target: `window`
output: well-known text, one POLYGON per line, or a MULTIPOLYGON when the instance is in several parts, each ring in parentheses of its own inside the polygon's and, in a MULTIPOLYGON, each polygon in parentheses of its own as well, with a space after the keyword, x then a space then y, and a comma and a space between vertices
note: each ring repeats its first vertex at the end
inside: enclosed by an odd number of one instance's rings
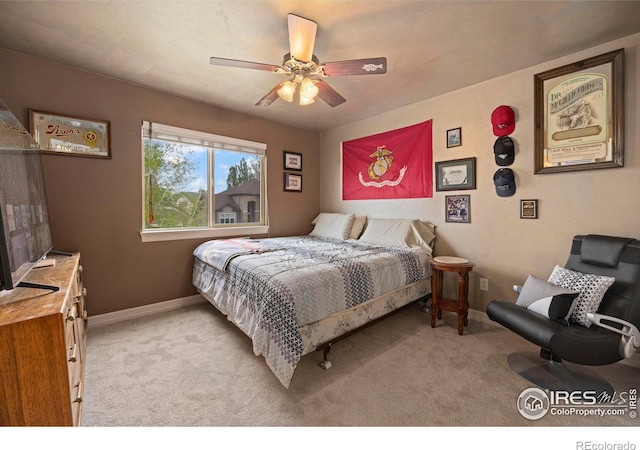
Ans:
POLYGON ((236 213, 232 212, 222 212, 218 213, 218 218, 217 223, 235 223, 236 221, 236 213))
POLYGON ((266 165, 266 144, 216 135, 145 121, 142 125, 142 144, 144 164, 143 183, 144 199, 142 241, 209 236, 214 237, 267 232, 265 183, 266 165))

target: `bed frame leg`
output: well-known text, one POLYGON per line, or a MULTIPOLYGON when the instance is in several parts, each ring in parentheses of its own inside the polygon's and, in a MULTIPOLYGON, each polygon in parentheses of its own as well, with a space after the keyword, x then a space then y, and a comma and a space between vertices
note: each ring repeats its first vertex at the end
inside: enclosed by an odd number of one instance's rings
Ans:
POLYGON ((329 343, 324 347, 323 354, 323 360, 320 364, 321 367, 326 370, 330 369, 332 365, 331 361, 328 360, 328 355, 331 349, 331 343, 329 343))
POLYGON ((422 310, 425 312, 430 312, 431 303, 432 297, 432 293, 428 294, 424 297, 421 300, 423 304, 422 310))

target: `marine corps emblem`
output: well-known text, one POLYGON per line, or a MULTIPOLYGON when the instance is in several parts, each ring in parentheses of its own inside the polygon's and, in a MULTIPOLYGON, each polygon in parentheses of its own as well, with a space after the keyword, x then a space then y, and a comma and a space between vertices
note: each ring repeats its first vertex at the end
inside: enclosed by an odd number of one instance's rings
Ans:
POLYGON ((379 146, 376 151, 369 156, 372 158, 376 158, 376 161, 370 164, 368 171, 369 176, 371 180, 376 180, 385 174, 388 169, 391 165, 393 160, 393 153, 387 149, 383 146, 379 146))
POLYGON ((389 150, 383 145, 377 147, 376 151, 369 155, 369 157, 377 159, 368 166, 369 181, 365 181, 361 171, 359 174, 359 181, 364 186, 371 187, 396 186, 401 182, 407 169, 407 166, 401 167, 398 179, 394 180, 387 180, 377 181, 389 171, 393 161, 393 152, 389 150))

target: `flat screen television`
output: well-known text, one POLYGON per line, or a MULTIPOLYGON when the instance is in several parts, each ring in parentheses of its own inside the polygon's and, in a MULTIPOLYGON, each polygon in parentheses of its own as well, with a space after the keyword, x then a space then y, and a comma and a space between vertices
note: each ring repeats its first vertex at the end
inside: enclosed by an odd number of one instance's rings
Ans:
POLYGON ((41 160, 40 148, 37 143, 0 99, 0 209, 1 213, 0 230, 0 291, 10 290, 16 287, 25 286, 37 287, 21 281, 25 276, 52 248, 52 241, 41 160))

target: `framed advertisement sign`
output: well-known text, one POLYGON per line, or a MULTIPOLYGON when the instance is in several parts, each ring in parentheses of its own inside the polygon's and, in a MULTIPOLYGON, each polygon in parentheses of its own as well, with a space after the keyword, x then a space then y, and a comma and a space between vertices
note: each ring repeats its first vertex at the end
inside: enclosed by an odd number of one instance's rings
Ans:
POLYGON ((30 109, 30 121, 31 133, 44 152, 57 154, 103 158, 110 158, 110 122, 64 115, 30 109))
POLYGON ((538 174, 617 167, 623 167, 624 99, 624 48, 608 53, 534 75, 535 159, 534 173, 538 174))

